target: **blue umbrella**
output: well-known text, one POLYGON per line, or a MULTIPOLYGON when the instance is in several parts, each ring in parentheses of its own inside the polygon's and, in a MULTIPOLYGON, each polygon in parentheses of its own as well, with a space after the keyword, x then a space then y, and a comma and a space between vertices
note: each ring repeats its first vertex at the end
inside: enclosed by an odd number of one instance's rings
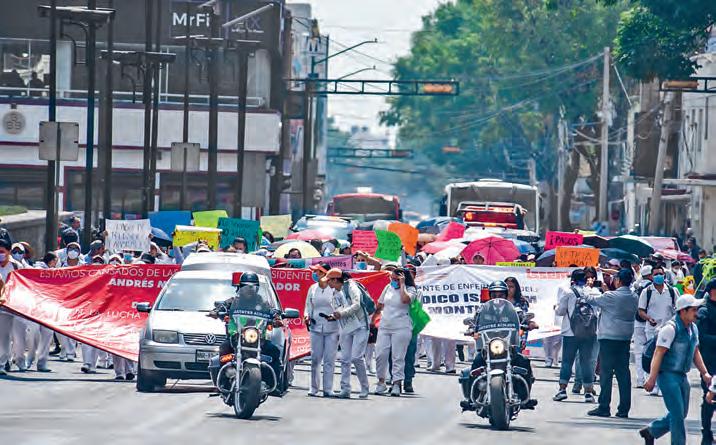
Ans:
POLYGON ((515 239, 510 240, 513 242, 521 254, 535 254, 536 252, 535 248, 529 243, 521 240, 515 239))
POLYGON ((158 228, 151 228, 152 241, 156 243, 159 246, 163 247, 167 247, 171 246, 173 242, 172 238, 168 235, 162 230, 158 228))

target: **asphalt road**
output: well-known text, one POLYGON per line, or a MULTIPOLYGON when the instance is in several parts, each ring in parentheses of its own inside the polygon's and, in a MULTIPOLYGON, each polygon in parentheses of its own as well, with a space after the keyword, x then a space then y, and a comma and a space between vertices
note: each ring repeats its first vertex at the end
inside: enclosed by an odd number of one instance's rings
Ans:
MULTIPOLYGON (((307 363, 296 366, 295 387, 282 399, 271 398, 259 408, 252 420, 242 421, 235 418, 232 410, 218 399, 209 397, 209 382, 170 382, 162 393, 138 394, 132 382, 113 382, 113 372, 106 370, 88 376, 79 371, 80 364, 51 361, 52 374, 41 374, 36 372, 14 373, 0 379, 0 436, 7 444, 54 445, 166 443, 170 441, 225 444, 249 443, 258 439, 264 443, 349 445, 367 441, 386 444, 444 444, 481 443, 497 445, 507 443, 556 444, 602 443, 611 445, 641 443, 636 431, 653 418, 664 413, 663 400, 635 389, 630 420, 590 418, 585 414, 592 407, 576 396, 560 404, 551 400, 556 387, 557 373, 555 369, 544 369, 541 362, 534 362, 537 379, 533 392, 541 402, 536 411, 523 411, 508 432, 492 431, 487 422, 471 413, 461 414, 458 405, 461 396, 456 377, 424 372, 424 363, 415 381, 416 395, 398 398, 372 396, 367 400, 349 400, 310 398, 306 396, 309 371, 307 363)), ((693 374, 692 399, 688 423, 690 444, 699 442, 699 393, 697 378, 693 374)))

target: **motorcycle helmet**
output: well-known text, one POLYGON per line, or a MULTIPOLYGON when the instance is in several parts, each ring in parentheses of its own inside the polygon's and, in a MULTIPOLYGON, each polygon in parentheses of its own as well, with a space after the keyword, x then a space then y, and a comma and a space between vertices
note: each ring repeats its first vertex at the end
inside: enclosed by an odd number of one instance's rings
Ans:
POLYGON ((259 285, 259 280, 258 275, 252 272, 247 272, 242 274, 240 279, 239 286, 239 287, 243 287, 248 285, 252 285, 258 287, 259 285))
POLYGON ((507 285, 503 281, 494 281, 488 286, 488 291, 490 295, 490 299, 497 298, 506 298, 508 291, 507 285))

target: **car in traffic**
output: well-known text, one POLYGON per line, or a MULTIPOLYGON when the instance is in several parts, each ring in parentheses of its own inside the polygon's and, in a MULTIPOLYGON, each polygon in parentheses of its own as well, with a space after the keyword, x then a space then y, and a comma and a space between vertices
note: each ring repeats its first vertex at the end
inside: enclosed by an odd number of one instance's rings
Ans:
MULTIPOLYGON (((220 345, 227 338, 224 322, 208 316, 216 302, 227 300, 235 295, 236 289, 232 283, 233 272, 257 272, 260 284, 259 289, 262 299, 269 302, 280 313, 284 312, 271 279, 270 269, 264 257, 227 253, 197 253, 189 256, 178 272, 172 276, 160 293, 153 305, 147 302, 137 303, 137 311, 150 314, 140 336, 138 369, 137 374, 137 391, 150 392, 165 386, 167 379, 210 379, 208 365, 211 358, 218 354, 220 345)), ((290 351, 291 333, 286 327, 273 330, 271 340, 282 352, 283 362, 287 367, 290 351)))
POLYGON ((338 240, 347 240, 352 232, 356 229, 356 222, 350 218, 333 216, 319 215, 306 215, 299 219, 291 228, 291 232, 299 232, 307 230, 315 230, 326 234, 338 240))

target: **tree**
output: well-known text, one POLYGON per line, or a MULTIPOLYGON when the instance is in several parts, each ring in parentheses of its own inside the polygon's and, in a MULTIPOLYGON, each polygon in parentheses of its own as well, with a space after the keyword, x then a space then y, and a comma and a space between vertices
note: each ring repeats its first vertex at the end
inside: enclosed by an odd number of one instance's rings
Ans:
POLYGON ((457 0, 442 5, 423 19, 423 28, 413 35, 411 53, 395 62, 394 74, 397 79, 451 78, 461 82, 461 95, 450 100, 440 97, 399 97, 390 100, 390 109, 381 116, 384 123, 399 126, 401 143, 422 151, 438 167, 445 170, 452 178, 501 177, 522 182, 526 181, 528 160, 536 159, 539 178, 556 179, 557 122, 562 118, 573 124, 593 121, 599 95, 600 53, 615 37, 619 14, 626 9, 623 4, 595 6, 594 0, 457 0), (446 146, 458 146, 460 152, 447 154, 442 149, 446 146))

